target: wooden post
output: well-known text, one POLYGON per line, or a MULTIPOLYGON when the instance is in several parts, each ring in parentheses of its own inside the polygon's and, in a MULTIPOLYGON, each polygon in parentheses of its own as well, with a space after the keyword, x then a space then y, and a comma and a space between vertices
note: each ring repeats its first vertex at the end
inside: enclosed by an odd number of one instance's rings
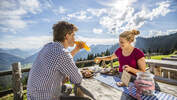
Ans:
MULTIPOLYGON (((103 66, 103 68, 106 68, 105 60, 103 60, 101 66, 103 66)), ((104 57, 104 54, 102 54, 102 57, 104 57)))
POLYGON ((161 70, 160 66, 155 66, 154 69, 154 74, 157 76, 161 76, 161 70))
POLYGON ((113 60, 110 61, 111 68, 113 68, 113 60))
POLYGON ((164 78, 168 78, 168 70, 164 69, 162 69, 163 75, 164 78))
POLYGON ((101 67, 102 65, 104 69, 105 67, 106 69, 106 65, 104 60, 103 59, 101 67))
POLYGON ((13 63, 12 66, 12 86, 13 90, 12 88, 14 95, 14 100, 23 100, 23 86, 21 80, 22 77, 21 72, 21 66, 20 62, 16 63, 13 63))

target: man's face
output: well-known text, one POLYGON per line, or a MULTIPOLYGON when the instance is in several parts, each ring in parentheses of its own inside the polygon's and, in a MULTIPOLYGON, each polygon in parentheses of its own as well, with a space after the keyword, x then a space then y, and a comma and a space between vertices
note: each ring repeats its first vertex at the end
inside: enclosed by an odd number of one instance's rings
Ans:
POLYGON ((74 46, 75 38, 75 32, 71 33, 73 34, 67 34, 66 38, 67 36, 68 46, 73 47, 74 46))

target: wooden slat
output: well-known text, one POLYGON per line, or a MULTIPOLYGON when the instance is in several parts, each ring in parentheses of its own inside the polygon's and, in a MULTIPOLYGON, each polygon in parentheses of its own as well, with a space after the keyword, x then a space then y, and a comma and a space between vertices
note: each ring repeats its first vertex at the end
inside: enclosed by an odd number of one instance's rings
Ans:
POLYGON ((175 61, 159 60, 150 59, 146 59, 146 64, 150 64, 151 65, 164 67, 177 69, 177 62, 175 61))
POLYGON ((85 61, 77 61, 76 64, 83 63, 95 62, 93 61, 95 60, 87 60, 85 61))
POLYGON ((169 56, 172 58, 177 58, 177 54, 176 56, 169 56))
POLYGON ((162 58, 162 60, 168 60, 173 61, 177 61, 177 58, 162 58))
MULTIPOLYGON (((0 76, 12 75, 12 70, 8 70, 6 71, 0 71, 0 76)), ((77 61, 76 64, 83 63, 87 63, 94 62, 94 60, 87 60, 85 61, 77 61)), ((21 73, 25 72, 29 72, 30 70, 30 68, 24 68, 20 70, 23 72, 21 73)))
POLYGON ((10 70, 6 70, 8 71, 0 71, 0 76, 12 75, 12 71, 10 70))
POLYGON ((153 78, 157 81, 168 84, 172 85, 176 85, 177 87, 177 81, 172 79, 164 78, 157 76, 156 76, 153 78))
MULTIPOLYGON (((12 70, 8 70, 6 71, 0 71, 0 76, 12 75, 12 70)), ((24 68, 20 70, 23 72, 21 73, 25 72, 29 72, 30 70, 30 68, 24 68)))

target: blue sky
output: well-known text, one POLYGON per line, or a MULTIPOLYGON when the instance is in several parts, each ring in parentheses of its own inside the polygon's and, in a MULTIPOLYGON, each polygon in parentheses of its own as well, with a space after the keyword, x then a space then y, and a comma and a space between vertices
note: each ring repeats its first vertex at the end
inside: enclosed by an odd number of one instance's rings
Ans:
POLYGON ((77 39, 85 41, 88 45, 97 44, 108 44, 112 45, 118 42, 118 36, 122 31, 134 29, 140 30, 140 36, 144 37, 148 37, 171 34, 177 31, 177 0, 1 0, 0 5, 0 48, 8 48, 31 49, 36 49, 41 47, 48 42, 52 41, 52 26, 59 21, 64 20, 74 24, 80 29, 76 34, 77 39))

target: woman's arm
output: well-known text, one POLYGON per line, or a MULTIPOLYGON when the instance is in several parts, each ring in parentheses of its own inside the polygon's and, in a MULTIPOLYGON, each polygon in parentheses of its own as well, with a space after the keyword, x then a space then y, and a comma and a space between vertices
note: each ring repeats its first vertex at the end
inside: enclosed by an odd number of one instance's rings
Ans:
POLYGON ((138 59, 137 63, 138 65, 138 69, 136 69, 127 65, 125 65, 125 70, 128 72, 132 72, 130 73, 136 74, 138 72, 145 72, 146 70, 146 68, 145 57, 141 57, 143 58, 138 59))
POLYGON ((113 53, 112 55, 108 56, 101 57, 97 57, 93 60, 97 63, 98 63, 102 60, 109 61, 114 59, 118 57, 113 53))

